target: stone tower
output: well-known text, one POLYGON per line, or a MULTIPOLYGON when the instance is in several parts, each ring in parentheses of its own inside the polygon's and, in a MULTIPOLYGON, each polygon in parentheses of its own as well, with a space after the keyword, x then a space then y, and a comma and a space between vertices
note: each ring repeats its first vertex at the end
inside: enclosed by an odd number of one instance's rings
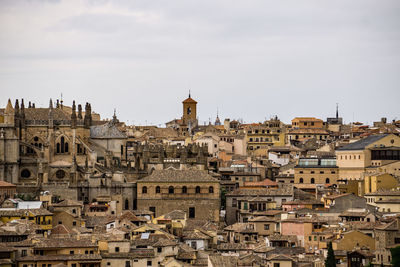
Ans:
POLYGON ((184 124, 189 124, 189 123, 193 124, 197 124, 197 102, 191 98, 190 91, 189 93, 189 97, 182 102, 183 104, 183 113, 182 120, 184 124))
POLYGON ((11 100, 9 99, 6 107, 4 113, 4 123, 8 125, 14 125, 14 119, 15 121, 14 114, 14 108, 12 107, 11 100))

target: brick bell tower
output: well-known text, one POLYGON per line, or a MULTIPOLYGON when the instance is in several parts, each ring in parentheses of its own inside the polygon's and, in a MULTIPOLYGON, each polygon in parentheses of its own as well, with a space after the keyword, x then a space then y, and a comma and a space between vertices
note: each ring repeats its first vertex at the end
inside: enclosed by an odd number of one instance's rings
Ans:
POLYGON ((193 125, 197 125, 197 102, 193 99, 191 97, 190 90, 189 92, 189 97, 182 102, 183 104, 183 111, 182 122, 187 125, 190 123, 193 125))

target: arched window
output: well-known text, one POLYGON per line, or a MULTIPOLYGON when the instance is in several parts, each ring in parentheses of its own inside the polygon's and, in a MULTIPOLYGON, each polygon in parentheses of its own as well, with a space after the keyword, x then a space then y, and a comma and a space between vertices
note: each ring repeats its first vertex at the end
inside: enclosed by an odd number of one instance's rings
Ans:
POLYGON ((60 179, 63 179, 64 178, 66 174, 65 175, 65 171, 61 170, 57 170, 56 173, 56 177, 60 179))
POLYGON ((330 183, 330 179, 328 178, 326 178, 325 183, 328 184, 330 183))
POLYGON ((129 200, 127 199, 125 199, 125 209, 128 210, 129 208, 129 200))
POLYGON ((23 169, 21 173, 21 177, 24 178, 30 178, 31 174, 31 172, 27 169, 23 169))
POLYGON ((147 188, 148 187, 144 186, 142 188, 142 194, 147 194, 147 188))
POLYGON ((185 186, 182 187, 182 192, 183 194, 187 194, 187 187, 185 186))
POLYGON ((160 192, 160 186, 157 186, 156 189, 156 194, 159 194, 160 192))
POLYGON ((171 185, 168 189, 168 193, 170 194, 174 194, 174 187, 172 186, 171 185))
POLYGON ((209 188, 209 193, 214 193, 214 189, 211 185, 209 188))
POLYGON ((313 178, 311 178, 310 183, 313 184, 315 183, 315 179, 313 178))
POLYGON ((299 183, 303 183, 304 182, 303 178, 300 178, 299 181, 299 183))
POLYGON ((196 186, 195 191, 197 194, 200 193, 201 189, 200 191, 200 186, 196 186))
POLYGON ((64 153, 65 151, 65 140, 63 136, 61 138, 61 153, 64 153))
POLYGON ((68 141, 67 143, 64 136, 61 136, 60 140, 56 145, 56 153, 61 153, 61 154, 65 153, 69 153, 69 146, 68 141))

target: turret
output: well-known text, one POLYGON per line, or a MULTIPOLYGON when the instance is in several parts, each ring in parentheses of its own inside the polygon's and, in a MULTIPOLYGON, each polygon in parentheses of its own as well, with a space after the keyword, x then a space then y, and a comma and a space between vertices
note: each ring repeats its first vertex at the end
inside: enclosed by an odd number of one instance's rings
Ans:
POLYGON ((82 106, 80 103, 78 106, 78 119, 81 120, 83 119, 82 114, 82 106))
POLYGON ((87 104, 86 102, 85 109, 84 124, 85 128, 90 128, 90 127, 92 123, 91 110, 91 106, 88 102, 87 104))
POLYGON ((54 120, 54 118, 53 103, 51 98, 49 101, 49 119, 48 128, 53 128, 54 120))
POLYGON ((71 118, 71 128, 75 129, 77 124, 76 108, 75 101, 73 101, 72 109, 71 118))
POLYGON ((20 116, 21 122, 21 127, 24 128, 25 128, 25 112, 24 99, 22 99, 21 102, 20 116))
POLYGON ((12 107, 11 100, 9 99, 5 110, 4 113, 4 123, 7 124, 14 125, 14 108, 12 107))

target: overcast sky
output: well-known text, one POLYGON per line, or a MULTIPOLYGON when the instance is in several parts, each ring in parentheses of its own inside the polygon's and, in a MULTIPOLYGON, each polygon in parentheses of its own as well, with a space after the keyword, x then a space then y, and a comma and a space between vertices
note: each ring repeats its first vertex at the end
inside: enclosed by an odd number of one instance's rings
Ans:
POLYGON ((365 0, 323 1, 249 0, 235 1, 199 0, 85 1, 36 1, 0 0, 0 106, 5 107, 8 98, 22 98, 35 102, 37 106, 48 106, 48 98, 58 99, 62 92, 65 104, 71 105, 73 98, 79 103, 90 102, 93 110, 106 118, 111 116, 115 107, 120 119, 131 124, 162 124, 182 115, 181 101, 187 98, 189 88, 194 99, 198 101, 198 114, 200 121, 214 121, 218 107, 221 118, 242 119, 247 122, 258 122, 277 114, 287 124, 294 116, 313 116, 323 119, 335 115, 335 106, 338 101, 340 114, 347 123, 354 120, 370 123, 383 117, 400 119, 400 1, 365 0))

